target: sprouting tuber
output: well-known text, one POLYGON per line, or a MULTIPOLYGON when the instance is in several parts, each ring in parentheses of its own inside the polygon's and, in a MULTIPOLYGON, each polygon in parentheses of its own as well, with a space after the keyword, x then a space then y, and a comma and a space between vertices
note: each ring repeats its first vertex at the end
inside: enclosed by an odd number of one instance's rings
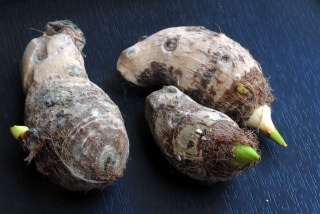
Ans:
POLYGON ((104 91, 89 80, 85 70, 82 49, 85 43, 85 39, 81 30, 70 21, 55 21, 47 24, 44 34, 40 37, 32 40, 28 45, 23 56, 21 69, 24 91, 27 95, 25 103, 25 124, 29 129, 18 126, 11 127, 12 134, 20 140, 23 149, 30 153, 25 160, 29 162, 34 159, 38 171, 47 176, 55 182, 70 190, 83 191, 94 189, 101 189, 112 184, 115 180, 123 175, 129 152, 129 143, 122 117, 118 108, 104 91))
POLYGON ((249 127, 257 129, 282 146, 286 146, 285 142, 275 127, 271 119, 271 111, 270 106, 273 100, 270 87, 262 72, 261 66, 250 54, 250 53, 239 44, 221 33, 213 32, 202 27, 176 27, 162 30, 148 37, 145 37, 136 44, 128 48, 122 52, 118 60, 117 69, 124 78, 128 81, 139 86, 160 85, 173 85, 177 87, 196 101, 206 106, 220 111, 226 114, 237 122, 249 127))
POLYGON ((158 146, 163 154, 172 165, 184 174, 194 179, 206 184, 211 184, 220 181, 224 181, 238 174, 256 163, 260 158, 257 152, 258 148, 258 142, 255 135, 251 132, 240 129, 236 122, 224 114, 215 110, 203 106, 197 103, 174 86, 166 86, 160 90, 154 92, 146 98, 146 117, 151 131, 158 146))

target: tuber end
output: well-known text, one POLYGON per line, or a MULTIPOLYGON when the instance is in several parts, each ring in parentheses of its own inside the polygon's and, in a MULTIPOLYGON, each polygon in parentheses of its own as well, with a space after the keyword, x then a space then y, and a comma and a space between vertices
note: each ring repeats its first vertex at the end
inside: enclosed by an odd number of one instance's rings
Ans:
POLYGON ((62 33, 69 34, 74 41, 75 44, 80 52, 82 51, 86 42, 86 40, 83 33, 80 28, 71 21, 69 20, 62 20, 58 21, 48 22, 45 28, 45 33, 50 36, 62 33))
POLYGON ((260 160, 260 156, 258 154, 252 147, 245 145, 240 144, 236 144, 234 147, 233 151, 235 159, 235 164, 240 165, 245 165, 251 163, 253 163, 260 160))
POLYGON ((266 105, 264 105, 257 108, 255 109, 249 119, 243 123, 248 127, 255 128, 257 129, 281 146, 286 147, 287 145, 275 127, 272 121, 271 116, 271 110, 270 106, 266 105))
POLYGON ((24 133, 28 130, 29 130, 29 128, 25 126, 16 126, 16 125, 12 127, 11 126, 10 130, 15 139, 18 140, 20 138, 22 139, 24 137, 24 133))
POLYGON ((287 144, 286 143, 276 128, 272 133, 271 131, 270 137, 269 135, 270 139, 271 139, 275 142, 281 146, 286 147, 287 147, 287 144))

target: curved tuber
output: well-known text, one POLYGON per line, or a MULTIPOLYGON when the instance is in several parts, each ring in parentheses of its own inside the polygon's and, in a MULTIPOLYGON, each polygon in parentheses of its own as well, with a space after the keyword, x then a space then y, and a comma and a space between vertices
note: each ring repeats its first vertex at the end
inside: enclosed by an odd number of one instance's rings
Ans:
POLYGON ((160 90, 152 93, 146 99, 146 116, 150 129, 157 144, 161 151, 169 162, 176 168, 184 174, 194 179, 206 184, 211 184, 220 181, 225 181, 254 165, 260 158, 257 152, 258 148, 258 142, 256 136, 249 131, 245 131, 239 128, 239 126, 225 114, 203 106, 197 103, 174 86, 166 86, 160 90))
POLYGON ((85 39, 81 30, 69 20, 48 22, 44 33, 41 37, 33 39, 28 45, 23 56, 21 69, 24 91, 27 95, 25 103, 25 124, 30 128, 20 140, 22 146, 29 154, 25 161, 29 162, 34 159, 38 171, 47 176, 53 181, 70 190, 79 191, 86 191, 94 189, 102 189, 114 183, 116 179, 122 176, 125 169, 129 151, 129 142, 121 114, 118 108, 104 91, 89 80, 85 70, 83 57, 81 52, 85 43, 85 39))

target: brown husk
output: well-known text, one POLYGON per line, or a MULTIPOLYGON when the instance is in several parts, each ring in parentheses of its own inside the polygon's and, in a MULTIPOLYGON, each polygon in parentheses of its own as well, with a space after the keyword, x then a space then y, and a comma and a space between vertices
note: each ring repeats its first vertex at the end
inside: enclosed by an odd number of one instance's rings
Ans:
POLYGON ((248 120, 255 108, 262 106, 266 104, 270 106, 273 100, 273 96, 271 93, 271 89, 266 78, 263 76, 262 72, 259 71, 254 67, 245 75, 239 80, 235 80, 229 89, 223 95, 217 102, 214 102, 214 106, 213 108, 223 112, 229 116, 237 122, 242 122, 248 120), (248 90, 248 93, 243 95, 237 92, 237 86, 242 86, 248 90))
POLYGON ((235 176, 250 167, 250 163, 242 166, 235 164, 234 161, 233 149, 235 144, 240 142, 243 144, 252 146, 257 152, 258 148, 258 143, 254 134, 250 131, 244 131, 239 128, 235 129, 232 123, 225 121, 219 121, 212 125, 208 130, 204 130, 202 134, 199 137, 198 142, 189 142, 191 146, 196 144, 199 156, 204 157, 199 161, 198 157, 189 156, 185 158, 181 157, 181 161, 177 160, 176 155, 174 152, 172 143, 175 139, 173 133, 177 134, 177 130, 172 130, 167 139, 163 138, 162 141, 165 144, 163 153, 170 163, 171 164, 184 174, 190 176, 201 173, 206 175, 206 177, 202 177, 199 181, 204 184, 212 184, 219 181, 211 178, 213 176, 217 177, 221 180, 227 180, 235 176), (202 173, 204 169, 206 173, 202 173), (201 140, 206 139, 208 140, 201 140))
POLYGON ((254 110, 256 108, 266 104, 270 106, 273 100, 273 96, 271 93, 271 89, 266 78, 264 77, 262 72, 258 71, 256 67, 251 68, 250 72, 246 73, 239 81, 235 79, 229 89, 228 88, 218 101, 213 99, 216 94, 215 87, 208 87, 209 83, 214 79, 219 84, 218 76, 221 71, 211 68, 207 70, 206 75, 201 75, 197 73, 194 74, 194 79, 200 79, 200 81, 194 82, 198 89, 192 90, 180 87, 177 82, 177 77, 181 71, 176 69, 163 63, 151 62, 150 69, 145 69, 139 77, 138 82, 142 85, 146 86, 153 85, 174 85, 195 100, 205 106, 213 108, 226 114, 232 118, 235 122, 242 122, 248 119, 254 110), (238 86, 244 86, 248 91, 248 93, 244 95, 240 94, 236 90, 238 86))
POLYGON ((111 109, 104 104, 115 105, 103 91, 93 84, 78 86, 60 85, 56 81, 49 90, 42 87, 31 87, 30 92, 26 100, 26 106, 25 111, 26 115, 25 122, 28 127, 34 127, 25 133, 22 145, 26 151, 30 153, 27 160, 29 163, 34 157, 38 171, 48 176, 50 179, 68 189, 78 191, 82 190, 86 191, 92 189, 102 189, 112 184, 117 178, 122 176, 125 168, 129 150, 128 139, 124 127, 119 126, 119 129, 109 128, 113 123, 111 118, 109 118, 107 112, 113 111, 114 116, 122 119, 119 110, 115 107, 111 109), (96 162, 106 145, 110 145, 120 156, 106 156, 105 169, 100 169, 96 162), (90 105, 90 109, 95 108, 100 110, 100 118, 98 119, 92 116, 90 111, 82 110, 90 105), (52 99, 60 95, 67 96, 57 101, 52 99), (68 113, 78 111, 75 115, 68 113), (41 148, 37 146, 45 142, 41 148), (80 103, 75 106, 74 103, 80 103))

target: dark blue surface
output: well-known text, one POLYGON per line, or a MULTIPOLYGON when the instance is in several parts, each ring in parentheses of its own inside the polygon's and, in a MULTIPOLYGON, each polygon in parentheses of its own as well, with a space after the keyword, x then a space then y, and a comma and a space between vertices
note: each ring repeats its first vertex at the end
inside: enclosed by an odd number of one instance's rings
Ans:
POLYGON ((185 1, 113 0, 115 1, 0 1, 0 140, 0 213, 246 213, 320 213, 320 195, 319 191, 320 175, 320 122, 320 0, 293 0, 289 1, 269 0, 241 0, 237 1, 227 0, 215 1, 211 0, 185 1), (207 186, 198 185, 180 174, 167 163, 153 141, 144 116, 144 99, 152 89, 132 88, 122 84, 118 78, 116 70, 117 59, 122 50, 136 42, 141 35, 149 35, 163 28, 182 25, 201 25, 215 31, 221 31, 247 48, 261 64, 265 75, 269 77, 276 99, 272 106, 274 122, 289 146, 284 150, 264 137, 260 137, 262 161, 254 168, 228 182, 207 186), (24 99, 18 67, 25 47, 31 39, 42 34, 29 28, 43 30, 47 21, 69 19, 75 22, 84 31, 87 41, 84 52, 87 56, 85 60, 87 71, 90 79, 106 91, 122 110, 130 140, 130 159, 124 176, 111 187, 101 192, 77 193, 68 192, 55 185, 36 171, 34 163, 28 166, 22 161, 26 156, 9 132, 9 126, 23 123, 23 111, 24 99))

